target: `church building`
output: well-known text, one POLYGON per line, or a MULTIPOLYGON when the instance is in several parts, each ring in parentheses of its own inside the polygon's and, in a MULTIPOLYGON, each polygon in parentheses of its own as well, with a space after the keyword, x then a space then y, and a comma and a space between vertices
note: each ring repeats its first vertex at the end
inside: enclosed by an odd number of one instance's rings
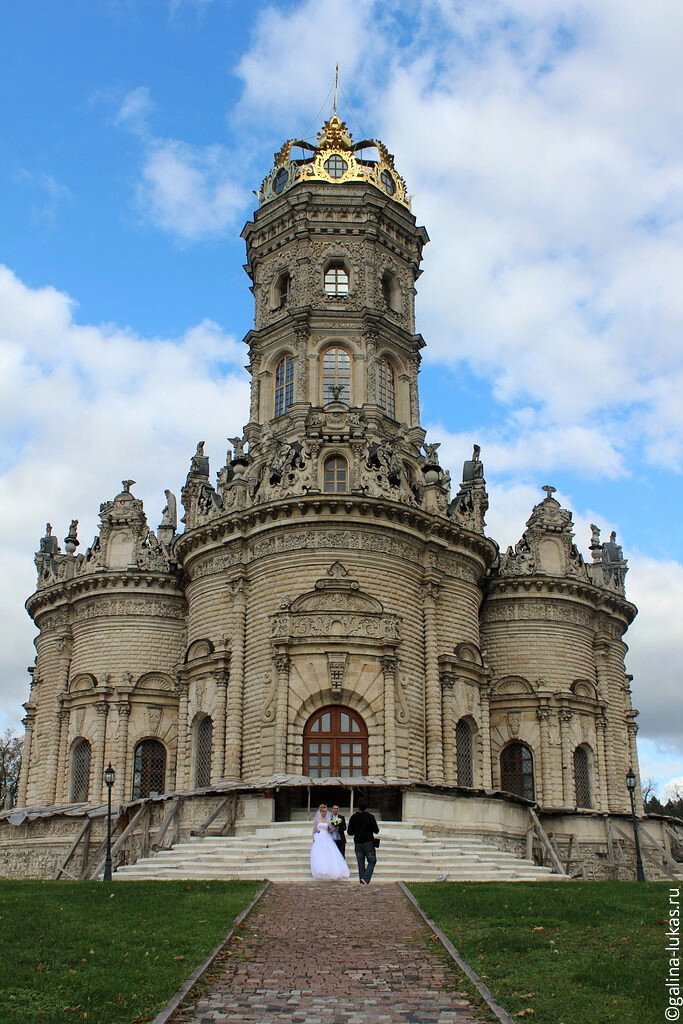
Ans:
POLYGON ((26 738, 19 796, 20 807, 92 805, 107 799, 102 773, 110 761, 116 773, 113 798, 119 804, 158 794, 195 794, 244 786, 269 820, 285 820, 324 797, 348 807, 351 789, 386 818, 428 820, 433 799, 441 815, 486 817, 489 835, 504 821, 506 806, 536 806, 539 814, 600 816, 631 811, 624 773, 639 768, 624 635, 637 610, 625 597, 626 562, 614 534, 604 543, 595 527, 581 555, 569 513, 539 479, 539 499, 517 544, 503 552, 486 532, 487 490, 480 448, 465 452, 458 481, 440 464, 438 439, 428 439, 421 424, 418 379, 424 339, 416 332, 414 302, 428 232, 415 221, 405 183, 380 140, 354 141, 344 122, 333 113, 313 143, 291 140, 282 145, 260 189, 258 208, 242 231, 255 306, 254 325, 245 337, 252 388, 249 421, 217 466, 199 441, 176 509, 176 496, 168 490, 160 524, 153 532, 131 480, 100 506, 100 532, 82 553, 74 520, 61 547, 49 524, 36 557, 39 581, 26 606, 39 631, 25 720, 26 738))

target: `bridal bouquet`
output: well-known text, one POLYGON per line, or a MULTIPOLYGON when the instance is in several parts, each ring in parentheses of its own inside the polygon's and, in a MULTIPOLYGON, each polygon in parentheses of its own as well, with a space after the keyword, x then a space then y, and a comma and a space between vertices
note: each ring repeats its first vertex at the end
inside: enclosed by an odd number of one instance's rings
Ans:
POLYGON ((335 827, 341 824, 341 817, 337 815, 336 815, 331 818, 331 822, 335 827))

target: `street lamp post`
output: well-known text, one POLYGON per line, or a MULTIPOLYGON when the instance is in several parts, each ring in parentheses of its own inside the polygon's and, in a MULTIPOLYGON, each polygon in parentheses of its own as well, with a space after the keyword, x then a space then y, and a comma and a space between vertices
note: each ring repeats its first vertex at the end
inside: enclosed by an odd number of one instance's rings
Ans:
POLYGON ((636 859, 636 873, 637 881, 642 882, 646 881, 642 862, 638 823, 635 810, 635 802, 634 795, 637 781, 636 776, 631 766, 626 775, 626 784, 629 791, 631 807, 632 821, 632 825, 634 836, 636 859))
POLYGON ((112 881, 111 833, 111 800, 112 790, 115 780, 115 772, 110 762, 104 772, 104 781, 107 787, 107 803, 108 807, 107 820, 107 837, 106 854, 103 878, 104 882, 112 881))

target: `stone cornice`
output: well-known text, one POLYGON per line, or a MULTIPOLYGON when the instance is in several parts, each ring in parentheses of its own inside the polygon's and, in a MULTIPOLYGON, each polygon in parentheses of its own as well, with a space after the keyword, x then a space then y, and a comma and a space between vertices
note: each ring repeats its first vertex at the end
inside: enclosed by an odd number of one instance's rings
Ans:
POLYGON ((619 595, 592 584, 566 577, 536 576, 488 579, 486 583, 486 598, 481 612, 485 620, 486 607, 499 603, 537 598, 550 598, 588 605, 591 609, 622 618, 628 625, 633 621, 637 613, 636 606, 619 595))
POLYGON ((174 544, 174 556, 184 564, 192 554, 203 548, 216 546, 229 537, 246 537, 276 523, 343 526, 347 525, 352 515, 355 522, 364 520, 383 524, 390 523, 409 533, 416 534, 422 542, 441 540, 453 546, 470 551, 488 566, 492 564, 497 554, 496 546, 492 540, 461 527, 452 521, 396 502, 359 495, 316 494, 311 496, 287 498, 230 513, 180 535, 174 544))
POLYGON ((102 592, 122 594, 127 594, 143 592, 151 597, 175 597, 184 600, 180 577, 148 572, 131 572, 127 570, 103 570, 96 573, 88 574, 55 584, 36 592, 26 601, 25 606, 32 618, 44 611, 58 605, 69 604, 80 598, 102 592))

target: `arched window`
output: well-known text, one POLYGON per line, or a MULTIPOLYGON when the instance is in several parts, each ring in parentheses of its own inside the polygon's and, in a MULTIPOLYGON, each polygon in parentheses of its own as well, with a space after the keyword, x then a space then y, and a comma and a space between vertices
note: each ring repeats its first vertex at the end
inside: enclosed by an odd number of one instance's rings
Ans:
POLYGON ((133 800, 147 797, 154 793, 163 793, 165 789, 166 761, 166 751, 164 745, 156 739, 145 739, 136 745, 134 755, 133 800))
POLYGON ((348 465, 346 459, 341 456, 336 455, 327 458, 324 464, 323 483, 323 491, 326 493, 342 493, 348 491, 348 465))
POLYGON ((382 276, 381 281, 381 286, 382 294, 386 307, 393 312, 401 312, 401 294, 398 282, 396 277, 392 272, 387 270, 382 276))
POLYGON ((518 742, 514 742, 505 747, 501 754, 500 762, 501 768, 501 788, 506 791, 530 800, 534 799, 533 757, 531 749, 525 744, 518 742))
POLYGON ((584 746, 580 746, 575 749, 573 757, 574 769, 575 793, 576 807, 581 808, 592 808, 593 804, 591 772, 590 758, 588 749, 584 746))
POLYGON ((313 714, 304 728, 304 773, 314 778, 341 777, 359 777, 367 774, 368 736, 364 721, 357 713, 344 706, 331 706, 322 709, 313 714))
POLYGON ((73 746, 71 758, 71 777, 70 798, 72 802, 83 802, 88 801, 91 763, 91 745, 87 739, 79 739, 73 746))
POLYGON ((347 268, 343 261, 339 260, 333 260, 327 266, 324 276, 324 290, 326 295, 331 296, 346 296, 349 291, 349 276, 347 268))
POLYGON ((291 288, 291 276, 288 271, 284 271, 278 277, 275 283, 274 293, 273 297, 274 301, 274 308, 278 309, 284 306, 289 299, 291 288))
POLYGON ((334 401, 339 401, 349 404, 351 387, 351 357, 347 350, 338 346, 332 346, 324 351, 322 359, 322 374, 323 388, 322 401, 324 405, 334 401))
POLYGON ((393 366, 386 358, 379 359, 378 370, 378 404, 391 418, 395 418, 395 376, 393 366))
POLYGON ((294 398, 294 357, 291 355, 285 355, 277 365, 275 375, 275 391, 274 414, 276 417, 281 415, 293 404, 294 398))
POLYGON ((474 787, 473 747, 473 736, 471 727, 467 720, 463 718, 458 721, 455 732, 456 754, 457 786, 474 787))
POLYGON ((210 716, 206 715, 198 721, 195 731, 195 787, 200 788, 208 787, 211 782, 211 771, 213 724, 210 716))

